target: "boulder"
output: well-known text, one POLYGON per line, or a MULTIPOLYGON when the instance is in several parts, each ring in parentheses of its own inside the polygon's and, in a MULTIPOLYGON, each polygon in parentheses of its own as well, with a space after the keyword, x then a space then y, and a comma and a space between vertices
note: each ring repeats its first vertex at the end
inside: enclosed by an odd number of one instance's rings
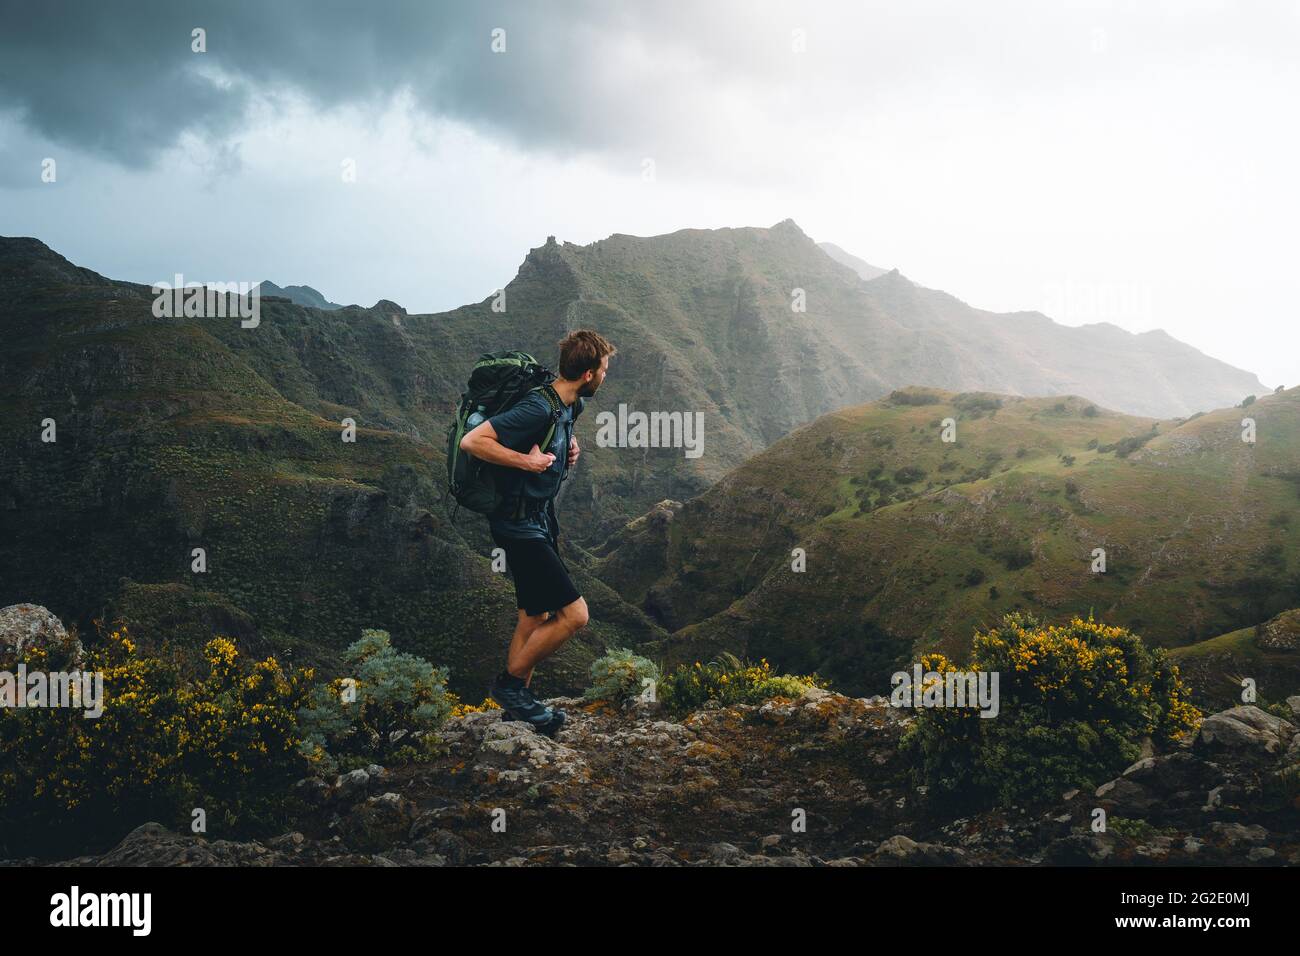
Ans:
POLYGON ((1286 750, 1297 731, 1294 725, 1253 705, 1243 705, 1204 718, 1194 744, 1194 749, 1202 753, 1226 755, 1231 758, 1254 759, 1270 756, 1281 756, 1286 750))
POLYGON ((80 666, 84 653, 81 643, 67 632, 58 617, 42 606, 22 603, 0 609, 0 662, 15 659, 30 647, 44 648, 50 653, 51 669, 74 669, 80 666))

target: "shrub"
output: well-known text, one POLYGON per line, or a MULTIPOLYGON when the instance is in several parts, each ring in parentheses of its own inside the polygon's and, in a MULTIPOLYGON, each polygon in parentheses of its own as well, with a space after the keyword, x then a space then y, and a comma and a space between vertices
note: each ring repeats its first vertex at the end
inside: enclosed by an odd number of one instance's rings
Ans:
POLYGON ((387 631, 368 629, 345 652, 342 659, 353 675, 314 688, 309 705, 299 712, 304 737, 302 751, 328 771, 351 769, 373 762, 399 764, 429 753, 437 743, 436 732, 450 715, 454 700, 446 691, 447 671, 415 656, 393 650, 387 631))
MULTIPOLYGON (((1189 702, 1189 692, 1163 650, 1147 648, 1140 638, 1127 630, 1077 618, 1061 626, 1046 626, 1027 614, 1009 614, 997 628, 975 635, 970 664, 964 670, 999 674, 999 714, 993 718, 981 718, 975 709, 923 708, 903 738, 903 749, 917 758, 916 780, 928 785, 935 800, 980 805, 1009 805, 1049 800, 1074 787, 1092 788, 1117 774, 1137 759, 1143 737, 1164 745, 1195 729, 1200 715, 1189 702)), ((959 669, 935 654, 928 669, 941 673, 959 669)))
POLYGON ((999 551, 997 556, 1008 570, 1013 571, 1027 567, 1033 563, 1034 557, 1032 550, 1023 546, 1009 545, 999 551))
POLYGON ((911 484, 924 478, 927 475, 924 469, 914 466, 905 466, 894 471, 894 480, 901 485, 911 484))
POLYGON ((978 586, 986 579, 986 575, 983 569, 978 567, 972 567, 966 574, 964 578, 965 584, 970 587, 978 586))
POLYGON ((798 697, 811 686, 826 687, 826 682, 816 675, 798 676, 778 674, 765 659, 756 664, 744 662, 730 654, 723 654, 716 660, 706 664, 681 665, 664 677, 659 686, 659 696, 666 709, 675 714, 683 714, 695 709, 711 699, 726 705, 758 703, 774 697, 798 697))
POLYGON ((939 404, 942 400, 941 396, 925 391, 909 391, 895 390, 889 395, 888 400, 894 404, 916 406, 939 404))
POLYGON ((963 393, 955 397, 953 404, 956 408, 974 418, 979 418, 986 412, 995 412, 1002 407, 1002 400, 996 396, 979 393, 963 393))
MULTIPOLYGON (((181 672, 178 653, 141 654, 126 625, 100 626, 100 641, 89 649, 80 671, 102 675, 103 713, 94 719, 73 708, 0 709, 0 828, 11 850, 40 838, 30 849, 45 853, 106 843, 120 838, 123 830, 151 819, 188 828, 194 808, 204 809, 210 827, 217 822, 225 829, 270 830, 283 822, 290 807, 284 792, 311 769, 298 750, 300 739, 294 715, 309 691, 311 671, 283 669, 273 657, 259 662, 242 662, 231 640, 219 637, 208 641, 195 677, 181 672)), ((0 661, 0 669, 10 670, 21 661, 32 671, 51 669, 44 649, 27 648, 19 661, 0 661)))
POLYGON ((599 700, 621 703, 628 698, 642 693, 646 680, 652 681, 657 688, 660 678, 659 668, 647 658, 636 655, 628 648, 611 649, 603 656, 592 663, 590 673, 593 683, 584 693, 584 699, 591 701, 599 700))
POLYGON ((1083 416, 1090 418, 1097 417, 1099 414, 1099 409, 1094 405, 1088 405, 1083 411, 1083 416))
POLYGON ((480 713, 500 708, 499 704, 490 697, 485 697, 480 705, 475 705, 463 702, 456 694, 447 691, 447 699, 450 706, 450 717, 456 718, 465 716, 469 714, 480 713))

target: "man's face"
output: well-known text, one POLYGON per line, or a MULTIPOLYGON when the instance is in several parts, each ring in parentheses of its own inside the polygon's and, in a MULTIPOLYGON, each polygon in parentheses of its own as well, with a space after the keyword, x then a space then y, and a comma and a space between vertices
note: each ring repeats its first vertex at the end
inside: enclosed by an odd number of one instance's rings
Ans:
POLYGON ((578 393, 581 397, 589 397, 595 394, 604 380, 608 370, 609 356, 603 356, 600 367, 596 370, 586 373, 590 377, 585 380, 578 393))

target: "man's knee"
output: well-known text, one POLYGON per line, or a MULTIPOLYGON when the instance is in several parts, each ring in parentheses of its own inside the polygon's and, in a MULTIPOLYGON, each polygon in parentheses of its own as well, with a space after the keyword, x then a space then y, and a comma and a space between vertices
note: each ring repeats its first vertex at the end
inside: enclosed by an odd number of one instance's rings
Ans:
POLYGON ((560 616, 566 623, 573 634, 586 626, 589 620, 589 615, 586 600, 580 597, 560 610, 560 616))

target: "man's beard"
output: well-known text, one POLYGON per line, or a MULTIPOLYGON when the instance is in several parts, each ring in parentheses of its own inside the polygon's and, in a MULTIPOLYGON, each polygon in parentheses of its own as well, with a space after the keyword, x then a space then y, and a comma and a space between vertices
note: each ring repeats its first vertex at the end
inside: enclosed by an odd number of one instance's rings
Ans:
POLYGON ((583 384, 579 389, 577 393, 579 397, 590 397, 594 395, 601 384, 593 380, 583 384))

